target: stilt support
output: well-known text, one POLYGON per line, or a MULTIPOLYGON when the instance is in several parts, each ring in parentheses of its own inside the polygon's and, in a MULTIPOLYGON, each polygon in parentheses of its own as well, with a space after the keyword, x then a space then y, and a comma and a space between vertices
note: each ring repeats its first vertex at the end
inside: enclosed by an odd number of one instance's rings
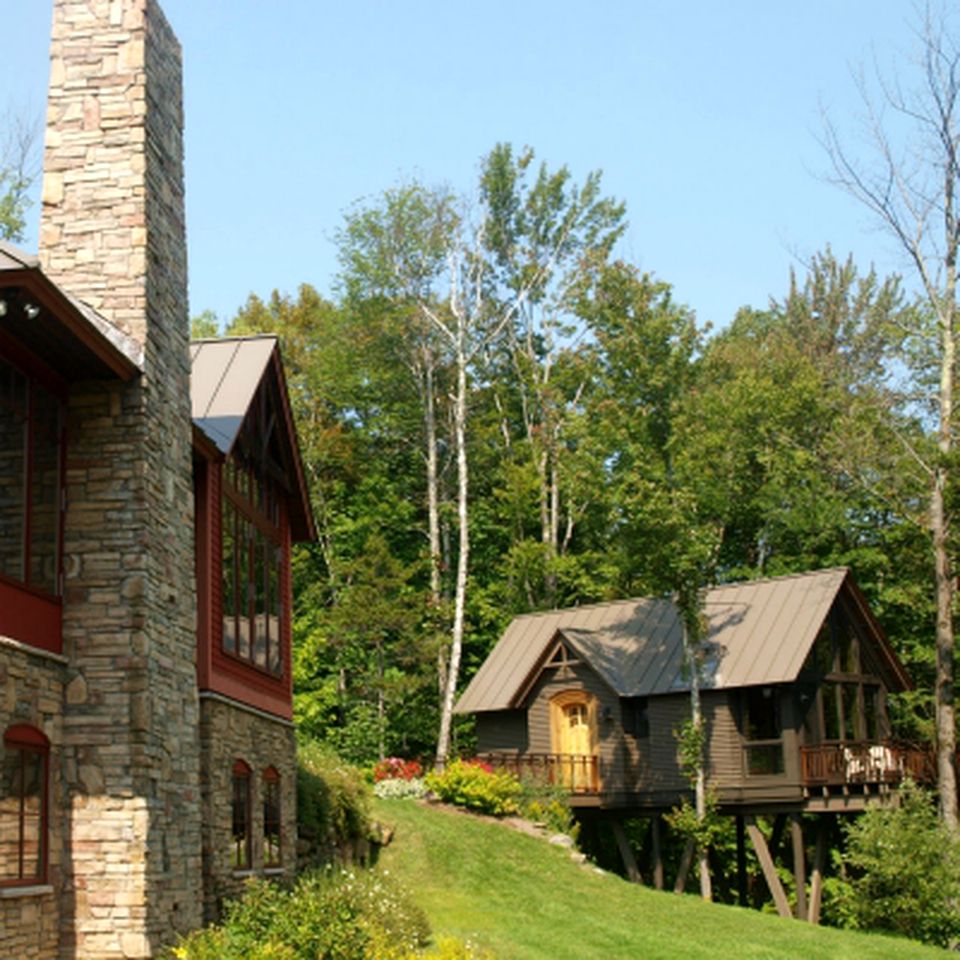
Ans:
POLYGON ((797 894, 796 915, 798 920, 803 920, 807 918, 805 853, 801 817, 799 813, 790 814, 792 849, 795 882, 797 894))
POLYGON ((614 836, 629 880, 635 883, 642 883, 642 877, 623 825, 621 819, 613 819, 611 823, 614 836))
POLYGON ((651 840, 653 864, 653 879, 654 887, 658 890, 663 890, 664 886, 664 872, 661 845, 661 837, 660 833, 661 819, 660 815, 656 814, 651 819, 651 840))
POLYGON ((695 842, 691 839, 686 842, 679 867, 674 889, 674 893, 681 894, 684 892, 686 881, 693 859, 695 851, 695 842))
POLYGON ((746 828, 756 853, 769 889, 772 895, 779 915, 786 918, 792 917, 792 912, 785 892, 778 875, 765 839, 753 816, 747 816, 746 821, 746 828))

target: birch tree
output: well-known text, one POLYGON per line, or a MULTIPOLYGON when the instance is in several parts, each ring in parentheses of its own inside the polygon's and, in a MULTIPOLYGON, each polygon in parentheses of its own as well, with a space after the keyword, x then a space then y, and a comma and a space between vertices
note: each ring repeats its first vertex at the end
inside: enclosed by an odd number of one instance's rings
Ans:
POLYGON ((916 74, 910 76, 912 86, 905 86, 895 72, 887 76, 877 69, 874 86, 861 71, 857 81, 865 113, 861 131, 864 142, 862 154, 849 146, 829 117, 825 117, 823 142, 832 167, 832 181, 863 204, 894 239, 911 263, 926 305, 936 322, 931 344, 938 368, 936 394, 930 413, 937 439, 937 455, 927 458, 912 451, 928 482, 927 530, 931 541, 937 614, 935 636, 937 668, 935 686, 938 791, 942 818, 952 832, 958 831, 954 689, 954 637, 953 608, 956 588, 955 569, 950 557, 951 523, 949 504, 955 475, 954 401, 957 328, 957 260, 960 249, 960 215, 957 193, 960 182, 960 45, 945 12, 927 7, 917 34, 916 74))
MULTIPOLYGON (((498 144, 483 161, 479 187, 484 219, 484 246, 490 262, 491 297, 514 318, 504 329, 505 350, 515 383, 523 438, 537 479, 539 531, 544 560, 548 602, 554 601, 556 585, 551 563, 570 542, 578 506, 568 501, 570 491, 561 489, 564 426, 576 415, 588 379, 568 376, 575 365, 567 362, 565 379, 556 376, 583 328, 573 313, 586 285, 606 262, 615 243, 626 227, 624 205, 601 195, 601 172, 594 171, 578 186, 566 166, 552 171, 544 163, 533 173, 534 152, 528 147, 516 155, 510 144, 498 144)), ((510 425, 502 427, 507 448, 510 444, 510 425)))

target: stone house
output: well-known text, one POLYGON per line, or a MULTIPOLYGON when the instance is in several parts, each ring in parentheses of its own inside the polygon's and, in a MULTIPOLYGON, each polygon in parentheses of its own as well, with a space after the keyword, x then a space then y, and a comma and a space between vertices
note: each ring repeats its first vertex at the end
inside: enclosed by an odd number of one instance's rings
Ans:
POLYGON ((54 0, 40 246, 37 258, 0 243, 0 736, 0 955, 18 958, 150 957, 171 940, 217 915, 221 901, 254 873, 291 874, 295 865, 295 761, 290 662, 290 543, 315 536, 277 342, 270 336, 189 344, 183 190, 181 68, 180 48, 156 0, 54 0))

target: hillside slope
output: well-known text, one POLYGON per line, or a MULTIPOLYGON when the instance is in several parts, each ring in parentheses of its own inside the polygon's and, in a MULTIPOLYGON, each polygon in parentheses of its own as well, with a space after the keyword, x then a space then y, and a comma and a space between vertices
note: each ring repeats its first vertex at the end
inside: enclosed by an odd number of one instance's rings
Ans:
POLYGON ((502 960, 590 960, 594 958, 642 958, 646 960, 776 960, 798 958, 820 960, 900 960, 945 957, 947 952, 896 939, 818 927, 740 908, 702 903, 694 897, 657 892, 572 862, 567 851, 499 824, 441 807, 427 807, 408 800, 377 801, 376 816, 396 829, 394 841, 381 855, 381 865, 402 881, 428 916, 435 933, 456 935, 484 946, 502 960))

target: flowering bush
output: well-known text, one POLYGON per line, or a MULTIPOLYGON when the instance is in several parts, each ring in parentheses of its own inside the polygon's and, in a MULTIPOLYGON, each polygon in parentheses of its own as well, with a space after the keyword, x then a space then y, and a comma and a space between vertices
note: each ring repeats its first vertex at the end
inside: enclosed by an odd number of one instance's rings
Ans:
POLYGON ((443 771, 429 773, 424 781, 427 788, 441 800, 483 813, 500 816, 518 812, 517 800, 523 790, 516 776, 506 772, 494 772, 488 763, 456 760, 447 765, 443 771))
POLYGON ((407 781, 422 777, 423 772, 421 764, 416 760, 407 760, 397 757, 391 757, 380 761, 373 767, 372 776, 374 783, 390 780, 403 780, 407 781))
POLYGON ((414 778, 412 779, 387 779, 376 782, 373 787, 374 793, 378 798, 387 799, 418 799, 424 796, 426 789, 422 778, 414 778))

